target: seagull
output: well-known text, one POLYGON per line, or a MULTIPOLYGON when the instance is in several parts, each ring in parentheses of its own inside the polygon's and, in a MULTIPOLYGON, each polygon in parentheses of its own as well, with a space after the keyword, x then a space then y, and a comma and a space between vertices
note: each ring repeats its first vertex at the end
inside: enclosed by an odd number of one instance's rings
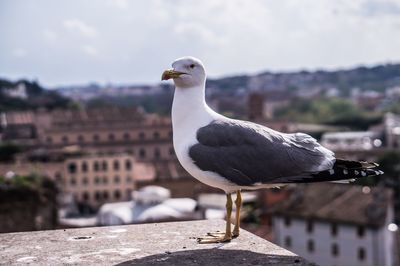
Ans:
POLYGON ((333 152, 322 146, 312 137, 304 133, 286 134, 255 123, 228 118, 212 110, 205 101, 206 70, 203 64, 200 60, 193 57, 182 57, 172 62, 172 69, 164 70, 161 80, 173 79, 175 87, 172 109, 173 144, 177 158, 187 172, 203 183, 223 190, 226 194, 226 227, 225 232, 210 233, 202 238, 198 238, 198 242, 202 244, 228 242, 239 235, 241 202, 242 204, 241 190, 251 190, 275 187, 291 183, 305 183, 327 181, 352 180, 363 177, 380 175, 384 173, 377 169, 378 163, 351 161, 336 158, 333 152), (236 191, 236 219, 233 231, 231 231, 232 195, 236 191))

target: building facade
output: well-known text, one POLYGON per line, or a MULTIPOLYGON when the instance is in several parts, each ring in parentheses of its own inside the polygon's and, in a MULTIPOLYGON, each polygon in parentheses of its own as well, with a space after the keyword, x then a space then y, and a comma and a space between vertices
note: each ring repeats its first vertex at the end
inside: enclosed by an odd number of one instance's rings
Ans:
POLYGON ((70 194, 74 197, 75 201, 97 207, 106 202, 112 202, 130 200, 130 192, 136 188, 136 183, 154 180, 156 176, 156 169, 152 163, 137 161, 133 156, 126 154, 98 155, 93 154, 67 156, 62 160, 57 160, 44 162, 34 161, 18 161, 14 163, 0 164, 0 175, 4 176, 8 173, 12 172, 18 175, 25 175, 36 174, 48 177, 55 181, 58 187, 62 193, 70 194))
POLYGON ((123 153, 134 155, 138 160, 147 161, 174 160, 175 156, 172 143, 172 128, 171 119, 154 114, 148 114, 137 108, 99 108, 95 109, 69 110, 57 110, 49 112, 42 111, 32 112, 14 112, 1 114, 1 125, 3 133, 3 141, 12 142, 30 147, 43 147, 47 149, 58 149, 63 147, 76 145, 87 152, 104 154, 123 153))
POLYGON ((149 180, 154 179, 155 172, 153 167, 149 164, 137 162, 132 156, 123 154, 117 154, 119 155, 87 156, 67 159, 63 165, 62 173, 59 179, 56 179, 63 189, 65 193, 73 194, 76 201, 88 203, 93 206, 98 206, 106 202, 113 202, 130 200, 132 190, 136 188, 136 182, 143 180, 149 180))
POLYGON ((291 198, 280 205, 273 217, 273 230, 276 243, 319 265, 335 266, 340 265, 350 265, 355 266, 360 265, 393 265, 394 251, 394 233, 391 226, 393 219, 393 207, 391 201, 391 194, 388 189, 363 187, 341 184, 315 184, 299 187, 294 190, 291 198))
POLYGON ((321 143, 326 148, 336 151, 359 151, 359 152, 382 148, 383 143, 381 134, 377 132, 369 131, 351 132, 347 131, 345 132, 332 132, 326 133, 322 136, 321 143))
POLYGON ((387 113, 384 118, 384 122, 385 134, 387 146, 388 148, 400 150, 400 115, 396 115, 392 113, 387 113))

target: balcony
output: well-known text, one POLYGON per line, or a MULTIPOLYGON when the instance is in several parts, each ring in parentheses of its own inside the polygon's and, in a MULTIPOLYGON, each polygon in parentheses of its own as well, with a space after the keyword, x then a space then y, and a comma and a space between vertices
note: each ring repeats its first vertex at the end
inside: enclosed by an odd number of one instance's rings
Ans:
POLYGON ((56 230, 0 234, 0 251, 3 265, 29 264, 40 265, 63 265, 67 264, 82 265, 314 265, 293 253, 243 230, 242 229, 240 237, 228 243, 201 245, 197 243, 196 237, 202 236, 207 232, 225 229, 225 222, 220 220, 205 220, 201 221, 160 223, 107 227, 56 230))

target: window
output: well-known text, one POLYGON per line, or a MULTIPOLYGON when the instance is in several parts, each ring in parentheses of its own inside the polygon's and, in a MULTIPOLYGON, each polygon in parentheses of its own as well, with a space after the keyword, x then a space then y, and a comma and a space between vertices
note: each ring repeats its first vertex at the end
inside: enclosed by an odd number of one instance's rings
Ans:
POLYGON ((115 135, 111 133, 108 135, 109 142, 110 141, 114 141, 115 139, 115 135))
POLYGON ((331 249, 332 255, 336 257, 337 256, 339 256, 339 246, 335 243, 333 243, 331 249))
POLYGON ((141 148, 139 151, 139 154, 140 158, 145 158, 146 157, 146 153, 145 149, 141 148))
POLYGON ((284 217, 284 223, 288 228, 291 224, 291 219, 288 217, 284 217))
POLYGON ((73 174, 77 172, 77 168, 75 163, 69 163, 68 165, 68 169, 69 173, 73 174))
POLYGON ((103 171, 107 171, 108 167, 108 165, 106 161, 102 161, 102 169, 103 171))
POLYGON ((169 148, 169 153, 171 156, 174 155, 174 148, 172 147, 169 148))
POLYGON ((282 190, 281 188, 272 188, 268 191, 270 191, 275 194, 280 194, 282 190))
POLYGON ((131 197, 132 190, 131 189, 127 189, 126 192, 126 196, 129 200, 131 197))
POLYGON ((108 191, 104 191, 103 194, 103 199, 106 200, 107 200, 109 196, 108 191))
POLYGON ((361 261, 365 260, 366 256, 366 253, 364 248, 360 247, 358 250, 358 259, 361 261))
POLYGON ((71 177, 70 182, 71 185, 74 186, 76 185, 76 181, 75 177, 71 177))
POLYGON ((126 170, 131 170, 132 168, 132 164, 130 160, 126 160, 125 162, 125 166, 126 170))
POLYGON ((47 143, 50 144, 54 141, 53 140, 52 137, 47 137, 46 140, 47 143))
POLYGON ((139 138, 140 140, 144 140, 145 138, 145 133, 144 132, 140 132, 139 134, 139 138))
POLYGON ((120 183, 120 178, 117 174, 114 178, 114 183, 116 184, 120 183))
POLYGON ((125 152, 126 153, 131 155, 135 154, 134 153, 133 149, 126 149, 125 152))
POLYGON ((89 193, 85 191, 82 195, 82 197, 84 201, 88 201, 89 199, 89 193))
POLYGON ((66 144, 70 141, 69 140, 68 136, 63 136, 62 138, 62 142, 65 144, 66 144))
POLYGON ((332 236, 336 236, 338 232, 337 224, 333 223, 332 225, 331 223, 331 234, 332 236))
POLYGON ((130 138, 130 134, 128 133, 124 133, 123 136, 124 140, 129 140, 130 138))
POLYGON ((98 172, 100 170, 100 166, 98 161, 95 161, 93 165, 93 168, 95 172, 98 172))
POLYGON ((310 253, 313 253, 315 249, 314 242, 313 240, 308 240, 307 244, 307 248, 310 253))
POLYGON ((113 165, 113 169, 115 170, 119 170, 120 166, 119 161, 118 160, 114 160, 113 165))
POLYGON ((116 199, 120 199, 121 195, 121 194, 119 190, 115 190, 114 194, 114 198, 116 199))
POLYGON ((154 157, 157 158, 157 159, 161 157, 161 154, 159 148, 155 148, 154 153, 154 157))
POLYGON ((89 181, 87 177, 83 177, 82 182, 83 185, 88 185, 89 181))
POLYGON ((84 136, 80 135, 78 137, 78 142, 80 143, 84 142, 84 136))
POLYGON ((127 176, 126 179, 126 183, 131 183, 132 181, 132 180, 131 176, 127 176))
POLYGON ((63 183, 63 179, 61 173, 57 172, 55 174, 55 180, 58 184, 62 184, 63 183))
POLYGON ((103 184, 107 184, 108 183, 108 179, 107 176, 104 176, 103 179, 103 184))
POLYGON ((286 236, 284 242, 286 247, 290 248, 292 244, 291 237, 290 236, 286 236))
POLYGON ((314 225, 312 220, 308 220, 307 223, 306 229, 308 233, 312 233, 313 231, 314 226, 312 225, 314 225))
POLYGON ((159 139, 160 137, 159 131, 158 133, 157 131, 153 133, 154 140, 155 139, 159 139))
POLYGON ((365 227, 363 226, 358 226, 357 230, 357 234, 360 238, 364 237, 365 233, 365 227))
POLYGON ((84 161, 83 163, 82 161, 81 167, 81 171, 85 173, 86 172, 88 171, 88 164, 84 161))
POLYGON ((95 184, 98 185, 100 184, 100 179, 97 175, 94 180, 95 184))
POLYGON ((99 201, 101 200, 101 196, 100 192, 96 191, 95 194, 95 198, 98 202, 99 201))
POLYGON ((94 142, 98 142, 100 139, 99 135, 98 134, 94 134, 93 137, 92 136, 94 142))

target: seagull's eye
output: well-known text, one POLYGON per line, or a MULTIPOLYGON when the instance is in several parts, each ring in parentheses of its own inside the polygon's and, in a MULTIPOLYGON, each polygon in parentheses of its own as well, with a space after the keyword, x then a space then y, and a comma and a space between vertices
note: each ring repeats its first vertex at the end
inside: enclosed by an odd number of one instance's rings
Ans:
POLYGON ((193 69, 195 66, 195 64, 191 64, 189 67, 193 69))

